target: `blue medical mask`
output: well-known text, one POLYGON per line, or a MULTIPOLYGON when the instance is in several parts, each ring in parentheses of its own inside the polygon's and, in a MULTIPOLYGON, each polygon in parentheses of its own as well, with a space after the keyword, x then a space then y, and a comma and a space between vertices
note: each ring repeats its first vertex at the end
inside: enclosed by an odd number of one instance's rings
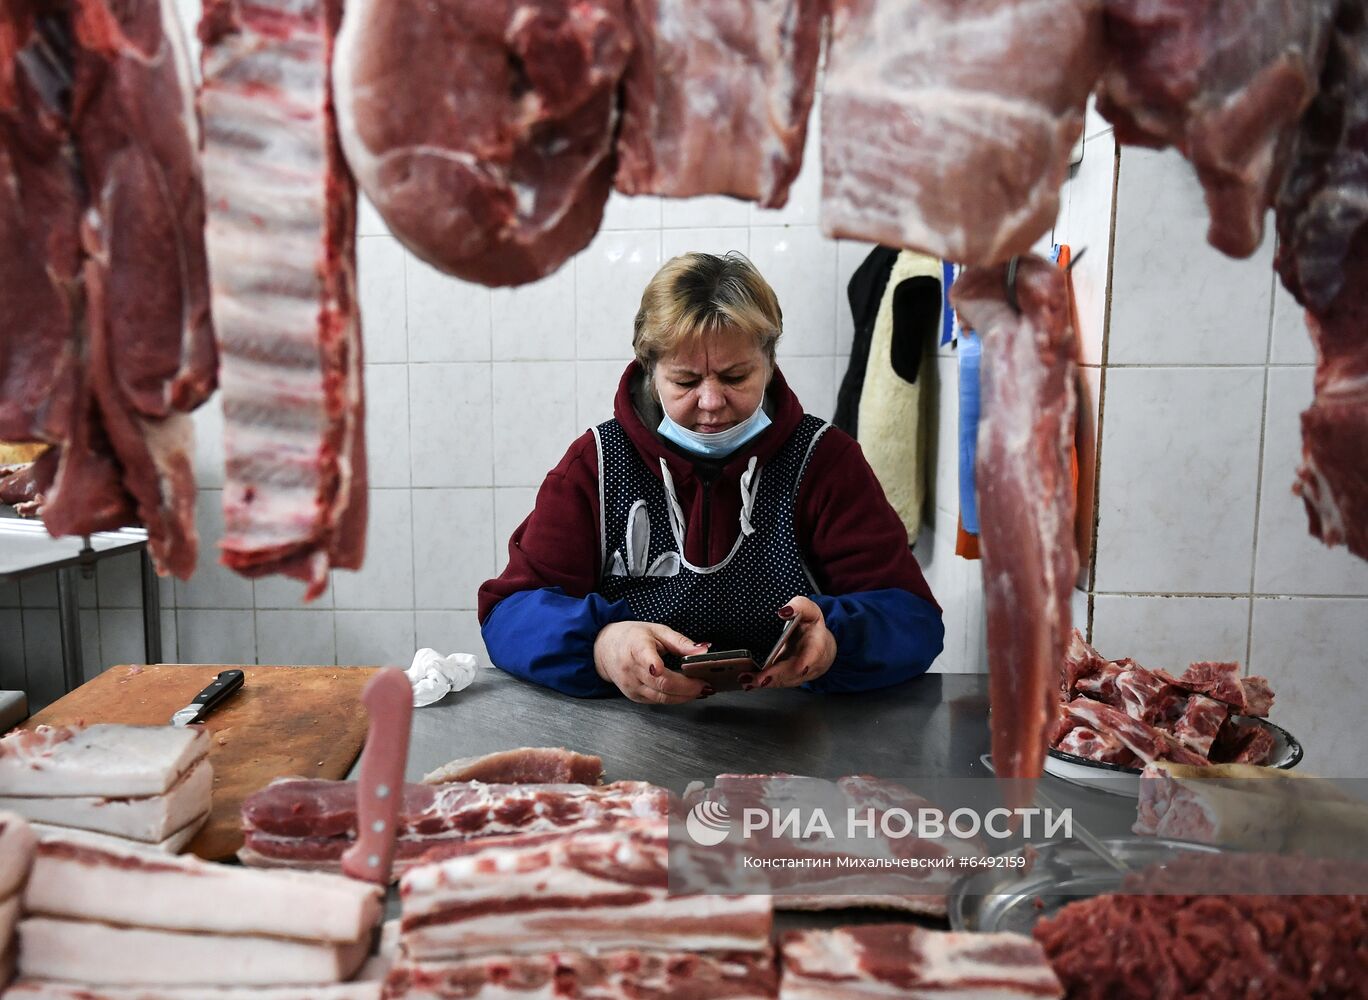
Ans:
POLYGON ((750 417, 723 431, 711 433, 702 433, 686 429, 672 420, 666 412, 657 429, 661 436, 687 450, 703 457, 712 458, 724 457, 755 437, 772 424, 762 405, 750 417))

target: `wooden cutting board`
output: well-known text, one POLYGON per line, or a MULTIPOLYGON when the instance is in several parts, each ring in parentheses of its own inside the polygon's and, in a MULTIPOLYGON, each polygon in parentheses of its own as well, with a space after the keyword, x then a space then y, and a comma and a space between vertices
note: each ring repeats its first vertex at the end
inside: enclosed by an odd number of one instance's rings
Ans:
MULTIPOLYGON (((240 666, 245 674, 244 687, 211 713, 204 724, 211 736, 209 755, 215 774, 211 817, 188 849, 203 858, 215 860, 231 857, 241 845, 240 804, 247 795, 282 775, 343 779, 358 756, 366 735, 367 714, 359 698, 363 688, 379 667, 240 666)), ((168 724, 173 712, 184 706, 220 672, 236 665, 180 665, 114 666, 29 719, 23 726, 108 723, 143 725, 168 724)))

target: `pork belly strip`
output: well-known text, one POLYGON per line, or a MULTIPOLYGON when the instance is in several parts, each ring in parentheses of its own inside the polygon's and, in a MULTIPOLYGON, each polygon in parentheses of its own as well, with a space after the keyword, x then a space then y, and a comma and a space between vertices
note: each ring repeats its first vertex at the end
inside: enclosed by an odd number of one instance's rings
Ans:
POLYGON ((1063 997, 1063 990, 1040 945, 1025 936, 1011 933, 958 933, 933 931, 913 925, 880 924, 794 932, 784 935, 781 946, 783 970, 779 995, 782 1000, 871 1000, 878 998, 931 997, 994 998, 1063 997))
POLYGON ((1078 563, 1074 541, 1075 494, 1072 483, 1070 454, 1075 424, 1076 345, 1064 272, 1042 259, 1031 255, 1021 260, 1015 279, 1016 308, 1006 300, 1006 268, 970 268, 955 282, 952 302, 983 340, 982 411, 976 464, 982 530, 980 538, 987 619, 992 717, 992 754, 996 773, 1003 778, 1028 780, 1007 785, 1009 804, 1024 806, 1031 800, 1031 783, 1040 775, 1061 682, 1061 668, 1071 636, 1070 598, 1078 563))
MULTIPOLYGON (((397 834, 401 839, 453 834, 464 838, 590 827, 623 819, 668 817, 669 791, 643 782, 618 782, 601 786, 570 784, 506 784, 455 783, 436 786, 406 783, 397 834)), ((242 804, 243 829, 281 836, 309 837, 354 836, 356 823, 355 782, 286 778, 248 796, 242 804)))
POLYGON ((238 935, 266 935, 318 942, 353 942, 368 934, 381 915, 380 890, 361 882, 327 875, 261 871, 208 863, 192 857, 161 857, 131 848, 97 847, 76 840, 41 842, 24 899, 27 911, 53 916, 169 930, 238 935))
POLYGON ((690 950, 760 951, 768 947, 773 909, 767 896, 673 895, 669 893, 669 843, 660 824, 644 827, 527 838, 501 838, 489 843, 470 843, 408 871, 400 881, 404 954, 416 960, 445 959, 483 953, 523 953, 568 949, 598 951, 632 947, 690 950))
POLYGON ((524 747, 477 756, 455 759, 425 775, 422 783, 437 784, 473 781, 504 784, 545 783, 602 784, 603 764, 601 757, 579 753, 562 748, 524 747))
POLYGON ((1285 286, 1307 310, 1307 323, 1317 354, 1314 401, 1302 415, 1303 456, 1294 489, 1305 502, 1312 534, 1330 546, 1344 544, 1355 554, 1368 560, 1368 13, 1360 3, 1342 3, 1334 25, 1319 92, 1301 123, 1291 168, 1277 200, 1278 270, 1285 286))
POLYGON ((359 569, 363 556, 367 505, 361 346, 355 258, 355 185, 340 153, 329 89, 333 40, 342 14, 340 0, 210 0, 201 23, 203 83, 200 100, 206 128, 205 167, 213 305, 220 340, 227 478, 223 497, 225 518, 222 562, 248 577, 280 573, 306 582, 306 600, 322 593, 332 567, 359 569))
POLYGON ((693 952, 674 950, 624 949, 595 954, 556 950, 536 955, 507 954, 440 962, 396 962, 385 984, 388 1000, 424 1000, 428 998, 485 997, 494 1000, 553 1000, 560 997, 576 997, 585 1000, 769 1000, 775 996, 778 976, 772 952, 693 952))
POLYGON ((1170 0, 1107 0, 1105 11, 1109 59, 1098 89, 1098 111, 1115 125, 1119 142, 1155 147, 1176 146, 1194 166, 1205 192, 1210 218, 1208 242, 1229 256, 1248 257, 1262 242, 1265 211, 1273 202, 1287 170, 1298 121, 1317 92, 1336 0, 1239 0, 1212 4, 1170 0))
POLYGON ((1102 26, 1099 0, 999 0, 987 3, 935 0, 916 3, 834 0, 830 41, 822 87, 823 225, 826 234, 913 249, 966 264, 993 264, 1026 252, 1054 223, 1073 145, 1082 132, 1085 102, 1101 64, 1102 26))
POLYGON ((349 978, 362 964, 371 945, 369 937, 346 945, 264 937, 184 933, 135 927, 118 927, 82 920, 62 920, 27 915, 19 924, 19 975, 36 979, 57 979, 110 985, 276 985, 336 982, 349 978))
POLYGON ((144 842, 157 843, 209 811, 213 786, 213 769, 206 756, 196 763, 163 794, 151 796, 120 798, 95 796, 43 797, 0 797, 0 809, 13 811, 37 822, 100 832, 144 842))
POLYGON ((382 1000, 383 979, 297 986, 109 986, 36 979, 19 979, 5 989, 5 996, 30 1000, 382 1000))
POLYGON ((756 201, 763 207, 781 207, 801 167, 828 0, 769 0, 741 5, 726 0, 627 0, 635 46, 624 77, 624 104, 617 148, 616 189, 628 194, 655 194, 679 197, 719 193, 756 201), (726 136, 727 155, 718 155, 718 137, 726 136))
POLYGON ((139 726, 99 724, 90 726, 39 726, 32 730, 18 730, 0 740, 0 794, 11 796, 100 796, 110 798, 162 795, 207 754, 209 738, 203 727, 139 726))
POLYGON ((415 254, 445 272, 489 285, 521 284, 549 274, 590 242, 598 228, 611 184, 618 83, 632 47, 623 0, 580 0, 574 3, 514 0, 438 0, 352 0, 338 42, 335 91, 342 142, 360 185, 395 234, 415 254))
POLYGON ((37 838, 27 821, 18 814, 0 812, 0 899, 11 897, 22 887, 29 874, 35 850, 37 838))

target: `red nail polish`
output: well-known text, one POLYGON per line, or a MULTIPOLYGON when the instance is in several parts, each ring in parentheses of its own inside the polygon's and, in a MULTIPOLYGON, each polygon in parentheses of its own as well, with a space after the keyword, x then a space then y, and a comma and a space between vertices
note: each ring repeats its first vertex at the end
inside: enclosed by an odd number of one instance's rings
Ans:
POLYGON ((648 665, 648 670, 651 676, 659 676, 659 672, 654 665, 648 665))
POLYGON ((780 608, 777 613, 780 618, 785 620, 793 618, 797 611, 792 607, 787 605, 780 608))
POLYGON ((771 677, 765 677, 760 683, 760 687, 762 688, 767 686, 771 683, 772 679, 771 677))

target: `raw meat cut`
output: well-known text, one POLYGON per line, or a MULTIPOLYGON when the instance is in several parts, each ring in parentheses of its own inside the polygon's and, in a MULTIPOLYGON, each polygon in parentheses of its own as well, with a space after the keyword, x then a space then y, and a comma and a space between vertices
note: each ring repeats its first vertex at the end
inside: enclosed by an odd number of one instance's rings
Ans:
POLYGON ((1174 683, 1190 691, 1201 692, 1218 701, 1225 703, 1241 714, 1266 716, 1274 699, 1265 677, 1241 678, 1239 664, 1234 662, 1203 662, 1193 663, 1174 683), (1249 697, 1252 690, 1254 698, 1249 697))
POLYGON ((446 849, 408 871, 400 881, 402 946, 405 957, 419 961, 488 954, 575 950, 598 951, 636 947, 675 950, 765 951, 769 945, 772 916, 771 900, 764 895, 671 894, 668 859, 670 847, 663 823, 650 821, 644 826, 627 826, 604 831, 577 831, 542 837, 505 837, 446 849))
POLYGON ((1228 710, 1224 705, 1203 695, 1194 693, 1188 697, 1183 713, 1173 727, 1173 733, 1191 749, 1205 756, 1210 756, 1213 743, 1228 715, 1228 710))
MULTIPOLYGON (((472 784, 406 784, 397 833, 395 869, 399 874, 434 847, 482 837, 593 829, 635 819, 665 820, 670 811, 669 791, 641 782, 620 782, 602 786, 568 784, 524 785, 472 784)), ((278 781, 244 799, 242 810, 245 844, 238 857, 247 864, 334 870, 355 839, 355 784, 348 782, 297 779, 278 781)))
POLYGON ((1183 713, 1185 701, 1183 694, 1157 674, 1136 666, 1119 670, 1115 682, 1125 711, 1134 718, 1153 723, 1170 721, 1183 713))
POLYGON ((533 955, 497 955, 434 963, 397 962, 384 985, 387 1000, 419 1000, 425 998, 495 997, 501 1000, 550 1000, 561 997, 588 1000, 773 1000, 779 975, 771 952, 705 953, 632 949, 590 954, 562 951, 533 955))
POLYGON ((1197 764, 1208 763, 1205 757, 1188 750, 1173 736, 1161 729, 1134 718, 1110 706, 1081 697, 1070 702, 1067 707, 1069 713, 1089 727, 1115 736, 1133 753, 1143 761, 1150 762, 1159 759, 1170 759, 1180 763, 1197 764))
MULTIPOLYGON (((1071 903, 1036 925, 1033 931, 1069 996, 1087 1000, 1167 1000, 1189 997, 1361 997, 1363 983, 1368 981, 1368 961, 1361 944, 1368 936, 1368 897, 1349 895, 1106 895, 1071 903)), ((1188 880, 1213 864, 1208 855, 1181 867, 1188 880)))
MULTIPOLYGON (((1078 563, 1074 541, 1074 494, 1070 458, 1075 426, 1076 347, 1065 274, 1047 261, 1031 256, 1022 259, 1014 277, 1015 308, 1008 300, 1005 268, 970 268, 955 282, 951 298, 964 320, 982 336, 982 419, 978 435, 977 470, 992 709, 992 755, 997 776, 1016 780, 1005 785, 1009 806, 1025 806, 1031 801, 1033 780, 1040 775, 1061 682, 1061 669, 1071 636, 1070 601, 1078 563)), ((1034 8, 1069 23, 1068 17, 1048 5, 1034 8)))
MULTIPOLYGON (((944 917, 947 891, 963 872, 948 862, 951 858, 982 855, 980 843, 950 835, 934 837, 925 832, 899 837, 885 835, 884 819, 895 809, 918 817, 923 809, 941 812, 933 803, 901 785, 866 776, 845 776, 834 782, 785 774, 720 774, 712 787, 688 789, 683 805, 691 810, 708 801, 730 817, 745 816, 748 810, 760 810, 767 815, 790 813, 795 809, 821 810, 826 817, 857 816, 871 820, 868 830, 851 831, 834 818, 832 836, 821 833, 754 831, 744 844, 748 855, 792 863, 755 873, 755 891, 769 891, 778 910, 809 910, 872 907, 944 917), (922 858, 917 867, 902 866, 922 858)), ((739 873, 726 867, 686 869, 677 864, 671 875, 678 890, 712 892, 735 885, 739 873)))
POLYGON ((743 4, 714 0, 627 0, 635 45, 624 78, 624 103, 617 147, 616 189, 628 194, 654 194, 682 197, 717 193, 756 201, 763 207, 775 208, 786 204, 789 188, 801 166, 818 65, 824 17, 829 0, 766 0, 743 4), (719 155, 718 142, 726 143, 726 155, 719 155))
POLYGON ((1054 223, 1073 145, 1082 133, 1085 101, 1099 70, 1103 53, 1100 0, 966 2, 938 0, 910 3, 834 0, 831 35, 822 87, 823 227, 828 235, 917 250, 964 264, 996 264, 1027 251, 1054 223))
POLYGON ((26 1000, 381 1000, 384 980, 380 977, 354 979, 349 982, 300 986, 101 986, 35 979, 17 980, 5 992, 5 997, 26 1000))
POLYGON ((138 841, 157 843, 209 813, 213 786, 213 769, 207 758, 202 758, 180 777, 164 794, 138 797, 76 796, 46 797, 0 797, 0 809, 9 810, 36 822, 105 833, 138 841))
POLYGON ((1361 3, 1339 4, 1318 95, 1300 124, 1291 168, 1277 200, 1278 251, 1277 267, 1285 286, 1307 310, 1307 322, 1317 353, 1314 402, 1302 415, 1303 459, 1294 488, 1306 505, 1312 534, 1331 546, 1343 544, 1361 558, 1368 558, 1368 115, 1368 12, 1361 3))
POLYGON ((35 0, 9 0, 0 11, 0 257, 5 263, 0 269, 0 440, 62 442, 72 422, 81 385, 80 352, 83 300, 79 219, 85 203, 81 179, 75 165, 68 124, 70 111, 70 24, 35 0))
MULTIPOLYGON (((1117 682, 1123 668, 1114 663, 1107 662, 1093 674, 1079 678, 1075 683, 1072 690, 1114 707, 1123 708, 1124 702, 1117 682)), ((1066 693, 1066 697, 1070 697, 1072 693, 1066 693)))
POLYGON ((1078 629, 1074 628, 1071 634, 1069 644, 1065 652, 1063 679, 1063 700, 1069 700, 1071 693, 1083 678, 1090 678, 1106 668, 1107 662, 1085 639, 1078 629))
POLYGON ((225 535, 221 545, 224 564, 249 577, 280 573, 306 582, 306 601, 325 590, 330 568, 358 569, 363 558, 367 503, 361 344, 355 266, 355 187, 340 153, 329 91, 329 66, 341 13, 341 0, 267 0, 209 0, 200 27, 204 83, 199 97, 205 121, 205 183, 209 198, 208 246, 211 262, 213 305, 220 342, 227 479, 223 495, 225 535))
POLYGON ((145 850, 178 855, 192 840, 210 816, 207 812, 193 818, 181 828, 170 833, 158 842, 135 842, 120 836, 56 825, 51 825, 34 821, 31 826, 41 841, 52 840, 74 840, 95 846, 118 850, 132 845, 145 850))
POLYGON ((12 813, 0 813, 0 900, 7 899, 16 893, 23 885, 29 874, 35 852, 36 838, 28 823, 22 817, 12 813))
POLYGON ((409 0, 360 0, 349 4, 337 48, 335 94, 342 144, 361 187, 399 239, 418 256, 450 274, 489 285, 521 284, 547 275, 590 242, 599 224, 612 181, 617 89, 632 46, 623 0, 485 0, 479 4, 409 0))
POLYGON ((339 944, 245 935, 216 935, 114 926, 86 921, 27 916, 19 922, 19 973, 27 978, 72 980, 96 984, 223 985, 275 985, 340 981, 349 977, 361 966, 370 947, 370 937, 351 943, 339 944))
POLYGON ((1205 190, 1210 217, 1209 242, 1230 256, 1249 257, 1262 242, 1264 217, 1286 173, 1298 121, 1316 93, 1336 0, 1237 0, 1218 3, 1193 3, 1186 0, 1107 0, 1105 11, 1109 58, 1098 89, 1098 110, 1116 126, 1116 137, 1121 143, 1156 147, 1176 146, 1194 166, 1205 190))
POLYGON ((59 447, 37 487, 45 496, 43 519, 52 534, 84 534, 140 520, 149 529, 149 548, 160 569, 188 577, 197 559, 189 413, 214 390, 216 358, 210 321, 203 230, 204 216, 192 76, 174 5, 152 0, 109 5, 102 0, 81 0, 57 7, 15 0, 0 17, 0 189, 0 257, 7 261, 0 278, 0 438, 44 441, 59 447))
POLYGON ((0 739, 0 793, 10 796, 98 796, 108 798, 162 795, 207 755, 209 734, 200 727, 97 725, 88 726, 39 726, 32 730, 20 730, 0 739))
POLYGON ((559 748, 526 747, 454 760, 424 776, 423 783, 438 784, 457 782, 477 782, 502 784, 543 783, 601 784, 603 776, 602 758, 559 748))
POLYGON ((780 1000, 868 1000, 903 998, 970 997, 1000 1000, 1022 997, 1063 997, 1063 990, 1040 945, 1026 936, 1012 933, 960 933, 935 931, 905 924, 879 924, 789 932, 783 937, 780 1000))
POLYGON ((41 842, 25 896, 26 911, 50 916, 181 932, 205 932, 226 935, 254 935, 346 944, 368 936, 381 916, 381 892, 365 883, 325 874, 259 871, 204 862, 192 857, 158 857, 133 848, 100 848, 76 839, 41 842))
POLYGON ((1118 738, 1108 733, 1100 733, 1085 726, 1079 725, 1072 729, 1055 744, 1056 749, 1077 756, 1096 761, 1116 764, 1120 766, 1132 766, 1137 759, 1118 738))

